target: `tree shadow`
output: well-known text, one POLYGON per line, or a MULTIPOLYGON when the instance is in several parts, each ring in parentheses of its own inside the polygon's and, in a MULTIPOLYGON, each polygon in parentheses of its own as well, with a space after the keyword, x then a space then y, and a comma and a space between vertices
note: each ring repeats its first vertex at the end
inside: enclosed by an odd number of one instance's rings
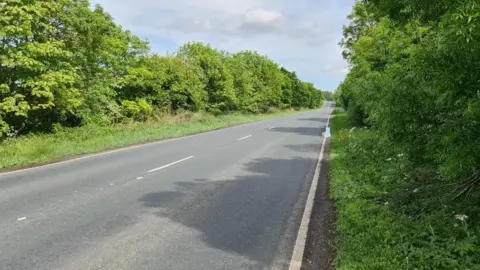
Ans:
POLYGON ((325 130, 325 128, 313 127, 277 127, 273 129, 271 129, 268 131, 275 132, 294 133, 299 135, 308 136, 318 136, 322 134, 325 130))
POLYGON ((323 117, 320 117, 316 118, 297 118, 297 120, 306 121, 310 121, 323 123, 327 123, 328 119, 328 118, 323 117))
POLYGON ((305 153, 314 152, 318 153, 320 150, 321 146, 322 145, 318 143, 316 144, 311 143, 313 144, 303 144, 287 145, 283 146, 285 147, 292 150, 305 153))
POLYGON ((316 163, 316 159, 296 157, 291 159, 281 159, 263 158, 244 164, 242 172, 237 173, 235 177, 223 179, 196 179, 175 183, 175 191, 161 191, 145 194, 139 200, 146 207, 159 209, 158 215, 169 219, 184 226, 194 229, 202 233, 202 239, 208 246, 231 253, 239 254, 256 262, 255 269, 262 269, 271 265, 286 229, 288 219, 292 216, 296 203, 303 191, 308 189, 306 179, 311 179, 316 163))

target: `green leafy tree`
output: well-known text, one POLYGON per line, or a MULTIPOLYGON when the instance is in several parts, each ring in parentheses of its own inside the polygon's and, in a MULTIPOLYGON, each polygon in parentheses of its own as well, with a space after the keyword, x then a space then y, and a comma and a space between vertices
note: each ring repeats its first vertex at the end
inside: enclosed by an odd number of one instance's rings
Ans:
POLYGON ((33 132, 54 132, 58 125, 71 127, 92 124, 108 125, 127 119, 144 121, 157 112, 176 113, 183 110, 194 111, 204 110, 216 114, 238 111, 263 114, 273 108, 312 107, 315 103, 310 87, 305 87, 300 80, 268 58, 251 51, 229 54, 200 43, 190 43, 181 47, 174 57, 163 57, 151 53, 147 43, 115 23, 112 17, 98 4, 92 8, 88 0, 4 0, 0 4, 0 138, 33 132), (303 101, 295 103, 295 99, 303 101))
POLYGON ((65 1, 31 1, 7 0, 2 2, 2 7, 0 11, 0 127, 1 135, 12 134, 34 130, 49 130, 54 122, 65 121, 83 101, 79 91, 75 86, 78 77, 75 67, 71 64, 72 54, 67 49, 64 42, 56 38, 60 31, 56 26, 58 16, 64 8, 65 1))
POLYGON ((119 82, 118 97, 124 100, 137 100, 141 98, 145 98, 159 109, 165 109, 169 112, 174 112, 180 109, 195 111, 200 110, 205 108, 205 103, 206 93, 201 79, 202 73, 201 69, 192 62, 178 58, 168 57, 162 57, 157 55, 153 55, 146 60, 143 65, 129 69, 126 76, 119 82))
POLYGON ((334 101, 334 96, 332 92, 328 91, 321 91, 324 99, 328 101, 334 101))
POLYGON ((187 61, 191 61, 198 65, 202 69, 203 73, 201 77, 202 81, 206 87, 207 97, 206 101, 207 105, 206 109, 211 112, 216 114, 231 111, 235 109, 237 100, 235 95, 233 78, 224 63, 224 55, 220 52, 215 50, 208 45, 204 45, 200 43, 188 43, 180 48, 177 54, 178 57, 187 61))
POLYGON ((258 100, 258 94, 255 90, 255 84, 254 71, 250 69, 251 65, 248 61, 246 54, 242 53, 232 55, 228 55, 225 59, 226 66, 231 74, 234 74, 233 79, 235 94, 237 98, 237 109, 244 112, 257 113, 261 111, 258 100))
POLYGON ((410 160, 437 173, 436 177, 444 181, 451 181, 467 186, 461 196, 470 196, 476 192, 480 192, 480 143, 478 133, 480 126, 478 83, 480 44, 480 7, 478 1, 470 0, 453 1, 383 0, 370 0, 356 3, 351 16, 352 23, 345 29, 342 44, 345 49, 344 55, 351 65, 351 71, 339 88, 336 99, 347 108, 351 122, 360 125, 370 124, 378 130, 392 143, 407 153, 410 160))
POLYGON ((73 56, 72 62, 77 68, 77 73, 80 78, 78 86, 85 101, 78 111, 77 116, 87 122, 109 121, 110 118, 118 116, 117 102, 115 89, 119 80, 124 77, 129 69, 139 67, 144 61, 149 49, 148 44, 132 34, 128 31, 123 31, 121 27, 115 24, 111 16, 105 12, 101 6, 97 5, 92 11, 88 1, 84 0, 70 1, 59 18, 64 23, 63 35, 58 37, 62 39, 73 56))

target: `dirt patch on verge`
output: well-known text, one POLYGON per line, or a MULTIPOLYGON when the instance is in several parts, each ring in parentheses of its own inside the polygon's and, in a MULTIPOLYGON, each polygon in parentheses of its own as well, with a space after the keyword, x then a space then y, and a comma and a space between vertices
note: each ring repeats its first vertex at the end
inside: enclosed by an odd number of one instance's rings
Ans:
POLYGON ((318 185, 316 193, 315 200, 309 225, 305 250, 302 267, 303 270, 322 270, 333 269, 332 264, 335 254, 334 249, 330 244, 334 234, 334 228, 335 212, 334 203, 329 196, 329 171, 328 164, 331 138, 328 138, 325 145, 323 160, 321 162, 321 171, 319 177, 318 185))

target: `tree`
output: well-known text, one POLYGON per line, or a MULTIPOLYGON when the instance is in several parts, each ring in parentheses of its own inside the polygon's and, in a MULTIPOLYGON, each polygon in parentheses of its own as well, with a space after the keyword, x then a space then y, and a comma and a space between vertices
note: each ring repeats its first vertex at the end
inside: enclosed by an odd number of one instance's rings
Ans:
POLYGON ((213 49, 208 45, 204 45, 200 43, 189 43, 180 47, 180 48, 177 54, 178 57, 187 61, 191 61, 200 66, 203 72, 201 78, 206 88, 207 96, 207 111, 217 114, 234 110, 237 102, 233 85, 234 85, 232 76, 224 64, 224 56, 219 52, 213 49))
MULTIPOLYGON (((478 3, 473 0, 452 1, 384 0, 371 0, 356 3, 351 16, 352 22, 349 27, 345 28, 343 44, 346 50, 345 56, 351 65, 351 71, 339 88, 337 98, 348 110, 349 116, 353 123, 360 125, 370 124, 382 133, 387 139, 407 153, 411 160, 423 166, 434 167, 444 180, 461 182, 462 179, 480 179, 480 158, 478 146, 480 142, 475 130, 480 130, 479 119, 478 77, 480 48, 480 33, 474 30, 480 27, 478 3)), ((480 190, 480 181, 475 181, 476 190, 480 190)))
POLYGON ((195 111, 204 110, 216 114, 238 111, 253 113, 267 112, 271 108, 288 108, 294 104, 295 97, 303 102, 297 102, 298 107, 308 107, 314 104, 311 93, 304 89, 301 81, 284 70, 280 70, 277 64, 268 58, 251 51, 229 54, 200 43, 188 43, 181 47, 174 57, 164 57, 151 53, 147 43, 115 23, 112 17, 98 4, 92 9, 88 0, 5 0, 1 2, 0 17, 0 138, 33 132, 54 132, 57 125, 71 127, 90 124, 107 125, 127 119, 143 121, 156 112, 173 113, 184 110, 195 111), (310 97, 301 97, 303 93, 310 97))
POLYGON ((179 58, 169 57, 163 57, 155 54, 150 57, 139 67, 134 67, 129 69, 126 76, 120 80, 118 91, 120 100, 127 100, 132 101, 144 98, 150 103, 157 108, 166 110, 173 113, 180 109, 193 111, 197 111, 205 108, 205 102, 206 94, 203 83, 201 81, 201 69, 193 63, 179 58))
POLYGON ((325 100, 330 101, 334 101, 334 96, 332 92, 328 91, 321 91, 323 96, 325 100))
POLYGON ((117 117, 119 110, 116 105, 122 101, 114 98, 120 96, 115 91, 118 81, 124 77, 129 69, 138 67, 144 63, 149 49, 148 44, 132 34, 128 31, 123 31, 121 27, 115 24, 111 16, 98 4, 92 11, 88 0, 69 1, 60 17, 63 25, 63 35, 58 37, 65 42, 67 48, 73 55, 72 63, 77 67, 79 79, 77 84, 85 101, 78 110, 77 115, 82 121, 87 122, 109 121, 109 119, 117 117))
POLYGON ((65 1, 31 1, 5 0, 0 11, 0 130, 0 135, 23 133, 34 130, 42 131, 49 130, 55 122, 63 122, 84 102, 76 85, 78 78, 75 67, 71 63, 73 55, 66 47, 65 42, 56 38, 59 34, 58 22, 57 18, 65 6, 65 1))

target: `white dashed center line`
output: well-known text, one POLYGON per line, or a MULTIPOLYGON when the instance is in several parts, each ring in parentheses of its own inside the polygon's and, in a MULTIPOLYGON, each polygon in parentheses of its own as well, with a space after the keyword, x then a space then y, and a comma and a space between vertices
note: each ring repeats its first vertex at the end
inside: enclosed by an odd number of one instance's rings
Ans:
POLYGON ((26 219, 26 217, 20 217, 22 218, 18 218, 17 221, 27 220, 26 219))
POLYGON ((194 158, 194 156, 190 156, 190 157, 185 158, 171 163, 154 169, 148 171, 148 173, 154 172, 160 170, 164 169, 168 167, 184 161, 194 158))
POLYGON ((252 135, 250 135, 237 139, 239 141, 246 139, 250 137, 252 137, 252 135))

